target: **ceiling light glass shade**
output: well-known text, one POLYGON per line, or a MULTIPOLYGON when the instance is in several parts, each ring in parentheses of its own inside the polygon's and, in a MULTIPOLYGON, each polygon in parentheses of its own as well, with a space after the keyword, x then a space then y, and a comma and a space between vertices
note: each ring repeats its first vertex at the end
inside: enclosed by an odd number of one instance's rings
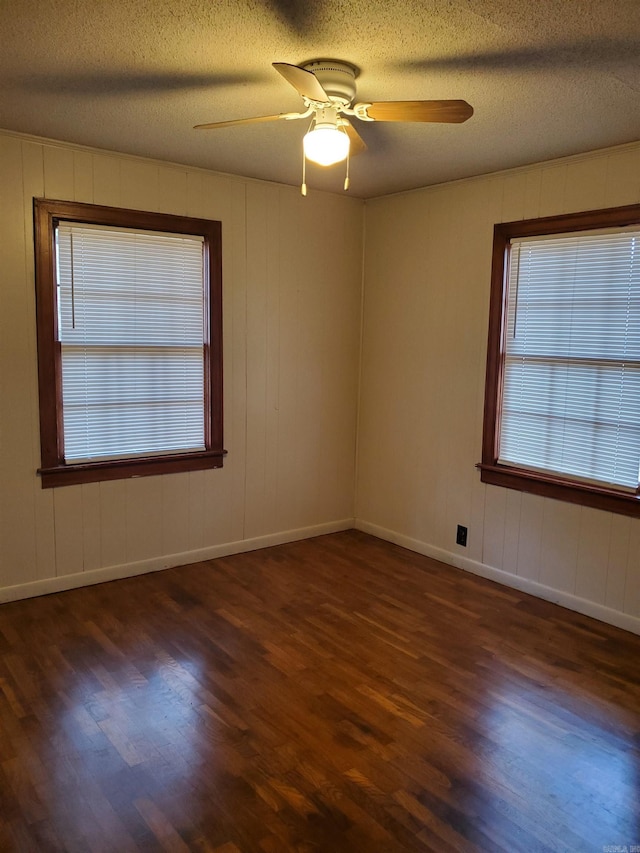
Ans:
POLYGON ((313 130, 306 134, 303 141, 304 153, 307 159, 324 166, 329 166, 345 160, 348 155, 350 142, 347 134, 335 127, 335 125, 321 126, 316 125, 313 130))

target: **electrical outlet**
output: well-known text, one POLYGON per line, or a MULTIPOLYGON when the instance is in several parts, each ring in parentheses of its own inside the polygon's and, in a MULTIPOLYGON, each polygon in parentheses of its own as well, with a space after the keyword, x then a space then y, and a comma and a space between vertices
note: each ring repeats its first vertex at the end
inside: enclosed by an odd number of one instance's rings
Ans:
POLYGON ((467 545, 467 527, 458 524, 457 529, 456 540, 456 544, 466 547, 467 545))

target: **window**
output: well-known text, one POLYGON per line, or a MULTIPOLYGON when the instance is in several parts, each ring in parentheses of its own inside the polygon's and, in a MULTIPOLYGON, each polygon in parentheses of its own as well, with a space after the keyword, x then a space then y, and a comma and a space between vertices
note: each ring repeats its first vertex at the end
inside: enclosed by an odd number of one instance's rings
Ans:
POLYGON ((640 517, 640 205, 615 209, 495 225, 492 282, 481 480, 485 482, 640 517))
POLYGON ((221 233, 220 222, 65 202, 38 199, 34 201, 40 416, 43 487, 201 469, 222 466, 221 233))

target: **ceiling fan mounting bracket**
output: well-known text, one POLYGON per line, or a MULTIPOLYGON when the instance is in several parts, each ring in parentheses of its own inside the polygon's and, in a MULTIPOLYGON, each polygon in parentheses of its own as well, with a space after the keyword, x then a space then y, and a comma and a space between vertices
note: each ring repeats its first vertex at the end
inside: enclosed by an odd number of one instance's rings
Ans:
POLYGON ((355 104, 353 108, 343 111, 346 113, 354 116, 363 121, 374 121, 374 119, 368 115, 367 110, 373 104, 364 102, 355 104))
POLYGON ((316 77, 332 103, 336 105, 347 106, 352 102, 356 92, 356 85, 355 80, 359 73, 359 69, 354 65, 340 60, 328 59, 318 59, 306 63, 302 66, 305 70, 313 73, 316 77))

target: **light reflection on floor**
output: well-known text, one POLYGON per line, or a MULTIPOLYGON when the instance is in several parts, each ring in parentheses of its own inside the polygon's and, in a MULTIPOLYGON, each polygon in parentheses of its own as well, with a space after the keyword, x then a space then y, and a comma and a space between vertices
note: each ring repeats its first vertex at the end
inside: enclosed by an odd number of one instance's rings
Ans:
POLYGON ((600 851, 607 845, 640 844, 640 752, 634 732, 634 716, 623 709, 589 695, 569 679, 565 687, 561 676, 552 688, 535 685, 535 678, 524 676, 510 668, 506 662, 504 681, 496 683, 497 666, 493 668, 492 683, 484 695, 485 711, 477 721, 484 735, 479 751, 478 772, 488 785, 479 786, 483 790, 497 788, 502 792, 502 802, 492 802, 494 827, 500 814, 508 820, 510 808, 517 808, 520 821, 529 820, 531 831, 552 849, 572 851, 583 849, 583 838, 589 838, 594 850, 600 851), (532 809, 530 803, 540 803, 541 791, 545 808, 532 809), (636 815, 624 823, 613 815, 636 815))

